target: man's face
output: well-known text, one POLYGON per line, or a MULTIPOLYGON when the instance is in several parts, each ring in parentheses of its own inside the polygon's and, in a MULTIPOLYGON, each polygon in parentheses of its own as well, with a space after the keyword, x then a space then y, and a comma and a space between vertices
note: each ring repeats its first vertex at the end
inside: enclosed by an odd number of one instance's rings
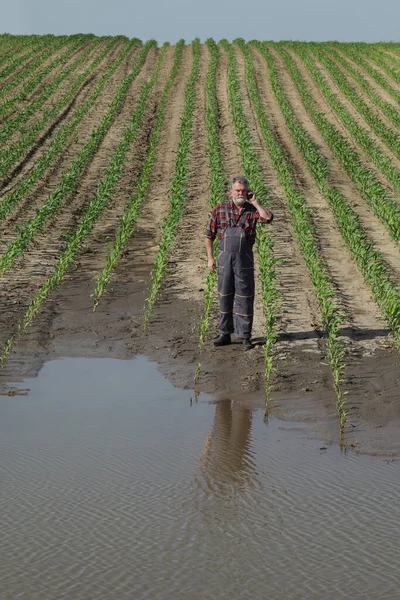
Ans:
POLYGON ((235 182, 232 187, 231 192, 231 197, 235 204, 239 206, 243 206, 243 205, 246 201, 248 188, 245 185, 238 182, 235 182))

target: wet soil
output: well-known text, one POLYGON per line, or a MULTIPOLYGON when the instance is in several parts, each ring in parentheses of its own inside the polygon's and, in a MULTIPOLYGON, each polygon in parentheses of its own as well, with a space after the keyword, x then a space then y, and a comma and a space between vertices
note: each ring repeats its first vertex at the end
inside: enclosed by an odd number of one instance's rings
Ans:
MULTIPOLYGON (((131 151, 111 203, 95 228, 76 264, 43 306, 30 328, 20 339, 0 375, 0 391, 8 393, 7 382, 36 375, 47 360, 63 356, 131 358, 141 353, 154 359, 175 385, 193 389, 196 369, 201 365, 195 389, 260 407, 265 407, 264 315, 258 274, 252 351, 244 352, 239 342, 218 350, 211 345, 219 320, 215 309, 205 344, 200 352, 198 325, 202 316, 206 267, 203 232, 207 219, 210 174, 206 138, 206 79, 209 60, 207 47, 202 45, 201 73, 197 81, 193 139, 190 152, 189 200, 170 255, 167 275, 147 331, 143 329, 144 308, 159 240, 161 222, 168 209, 168 196, 179 139, 179 128, 184 105, 184 94, 192 63, 191 46, 187 46, 171 96, 152 175, 152 185, 135 230, 115 270, 111 283, 94 314, 91 299, 96 279, 105 265, 107 244, 111 240, 128 198, 134 193, 162 90, 173 64, 174 47, 167 50, 159 78, 149 100, 139 137, 131 151)), ((279 280, 283 300, 279 324, 279 339, 275 347, 275 368, 268 410, 282 419, 310 422, 322 437, 364 453, 400 454, 398 383, 399 379, 399 356, 367 288, 346 253, 321 196, 315 188, 285 124, 269 84, 268 73, 260 55, 254 51, 257 81, 273 128, 295 169, 300 187, 309 200, 325 258, 329 264, 349 318, 342 333, 347 349, 344 388, 349 419, 344 433, 340 437, 333 381, 317 301, 291 224, 284 194, 266 151, 245 85, 240 89, 246 118, 271 197, 265 200, 276 214, 271 230, 282 263, 279 280)), ((136 106, 139 91, 154 70, 159 50, 151 51, 116 120, 83 177, 78 190, 15 267, 1 280, 0 303, 0 344, 4 344, 23 317, 30 299, 47 276, 53 272, 67 232, 74 227, 94 192, 136 106)), ((124 63, 58 163, 3 227, 1 253, 15 235, 14 228, 32 215, 66 170, 103 113, 130 65, 124 63)), ((370 213, 308 117, 282 64, 278 61, 282 81, 292 100, 298 117, 329 158, 332 180, 364 214, 382 252, 389 256, 394 275, 400 275, 400 253, 370 213)), ((231 115, 227 83, 227 57, 221 48, 217 90, 220 142, 226 179, 243 171, 231 115)), ((246 71, 242 55, 237 51, 238 71, 243 82, 246 71)), ((111 56, 102 65, 108 67, 111 56)))

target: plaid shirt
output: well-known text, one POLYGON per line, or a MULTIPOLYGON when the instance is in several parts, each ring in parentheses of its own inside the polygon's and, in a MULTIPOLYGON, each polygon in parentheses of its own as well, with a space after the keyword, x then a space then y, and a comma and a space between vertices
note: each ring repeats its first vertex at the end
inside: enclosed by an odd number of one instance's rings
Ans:
MULTIPOLYGON (((224 229, 231 227, 236 227, 238 221, 243 211, 239 213, 239 209, 232 201, 227 201, 221 203, 216 206, 211 214, 209 221, 204 234, 204 237, 214 240, 217 235, 219 239, 222 239, 224 229)), ((267 223, 268 221, 262 217, 252 204, 247 203, 243 206, 246 211, 246 215, 243 227, 245 232, 247 241, 251 243, 255 243, 256 233, 256 225, 258 220, 261 223, 267 223)))

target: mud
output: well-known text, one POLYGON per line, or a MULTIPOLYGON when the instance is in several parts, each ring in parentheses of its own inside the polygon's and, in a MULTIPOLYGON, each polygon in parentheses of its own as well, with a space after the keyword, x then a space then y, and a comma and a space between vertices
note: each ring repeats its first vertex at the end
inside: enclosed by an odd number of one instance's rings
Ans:
MULTIPOLYGON (((151 96, 138 141, 132 149, 110 205, 95 228, 76 264, 49 298, 28 331, 19 340, 0 376, 0 391, 9 394, 8 382, 37 375, 45 361, 59 357, 132 358, 140 354, 153 358, 174 384, 192 390, 196 369, 201 364, 196 390, 235 400, 265 410, 264 316, 258 279, 253 350, 244 353, 239 343, 217 350, 211 343, 217 328, 217 311, 213 314, 206 343, 200 352, 198 325, 203 312, 203 296, 206 268, 203 232, 208 213, 209 170, 206 140, 206 101, 205 90, 209 50, 202 45, 201 70, 196 89, 197 96, 188 185, 189 199, 185 215, 179 226, 161 296, 155 308, 148 331, 143 330, 144 307, 160 234, 160 226, 168 208, 168 195, 179 138, 179 126, 184 104, 184 92, 192 64, 191 46, 187 46, 171 97, 154 167, 152 186, 132 237, 117 266, 110 285, 94 314, 92 310, 94 284, 105 263, 107 243, 111 240, 128 198, 134 192, 161 93, 173 63, 174 48, 168 49, 158 81, 151 96)), ((318 306, 291 226, 284 195, 265 150, 245 85, 240 90, 247 120, 271 195, 269 202, 275 214, 272 230, 282 262, 280 284, 283 297, 271 395, 266 416, 275 415, 281 419, 307 422, 324 439, 361 452, 396 455, 400 453, 398 389, 399 357, 381 317, 341 246, 331 220, 323 217, 326 208, 312 183, 290 137, 268 83, 268 77, 259 55, 255 52, 257 77, 272 125, 298 174, 298 181, 309 198, 324 253, 331 266, 350 318, 342 333, 348 348, 344 386, 348 418, 344 433, 340 437, 333 381, 318 306)), ((64 246, 66 232, 74 226, 90 200, 136 104, 138 92, 154 70, 159 50, 151 52, 119 115, 81 181, 79 189, 17 265, 1 282, 0 303, 0 343, 4 343, 20 322, 33 294, 54 268, 58 254, 64 246)), ((62 158, 4 227, 3 245, 15 236, 13 228, 31 216, 68 167, 92 128, 101 118, 114 91, 129 67, 124 63, 104 95, 85 120, 62 158)), ((243 172, 229 106, 226 57, 221 48, 217 91, 221 148, 226 178, 243 172)), ((329 158, 333 179, 355 204, 364 205, 309 120, 280 62, 282 80, 296 106, 296 113, 329 158)), ((377 220, 369 219, 383 251, 391 254, 393 274, 399 276, 400 258, 394 244, 385 237, 377 220)), ((244 63, 238 51, 238 70, 244 82, 244 63)))

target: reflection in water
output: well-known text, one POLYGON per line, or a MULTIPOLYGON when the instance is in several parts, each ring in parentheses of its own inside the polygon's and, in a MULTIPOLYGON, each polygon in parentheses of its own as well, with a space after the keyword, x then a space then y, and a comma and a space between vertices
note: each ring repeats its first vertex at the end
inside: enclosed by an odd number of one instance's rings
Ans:
POLYGON ((235 402, 228 400, 223 400, 216 403, 215 409, 214 424, 210 430, 204 444, 203 450, 200 456, 200 468, 203 480, 208 490, 218 495, 226 495, 232 492, 240 492, 245 490, 247 485, 253 485, 257 478, 254 457, 251 447, 251 431, 252 415, 251 410, 235 402))

